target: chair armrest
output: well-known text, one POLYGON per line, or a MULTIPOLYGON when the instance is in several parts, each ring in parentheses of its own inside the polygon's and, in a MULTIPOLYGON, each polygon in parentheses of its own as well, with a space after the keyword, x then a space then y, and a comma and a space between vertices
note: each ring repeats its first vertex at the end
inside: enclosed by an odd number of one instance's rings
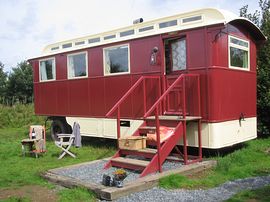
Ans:
POLYGON ((57 137, 60 138, 70 137, 72 135, 70 134, 57 134, 57 137))

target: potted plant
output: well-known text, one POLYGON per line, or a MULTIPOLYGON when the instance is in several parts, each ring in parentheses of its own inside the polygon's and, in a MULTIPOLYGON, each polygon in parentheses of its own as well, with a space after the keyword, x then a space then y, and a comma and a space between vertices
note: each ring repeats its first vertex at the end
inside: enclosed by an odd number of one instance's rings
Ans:
POLYGON ((118 169, 114 172, 113 173, 114 178, 113 176, 114 185, 119 188, 122 187, 123 187, 123 181, 127 176, 127 174, 125 170, 123 169, 118 169))

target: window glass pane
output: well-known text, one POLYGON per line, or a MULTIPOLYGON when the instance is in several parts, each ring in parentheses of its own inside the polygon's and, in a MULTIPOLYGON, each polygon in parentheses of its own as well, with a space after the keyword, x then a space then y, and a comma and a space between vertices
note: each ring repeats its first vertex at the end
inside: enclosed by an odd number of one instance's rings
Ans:
POLYGON ((72 43, 66 43, 68 44, 64 44, 63 43, 62 48, 67 48, 72 47, 72 43))
POLYGON ((99 37, 97 38, 90 39, 89 38, 88 43, 93 43, 100 42, 100 38, 99 37))
POLYGON ((87 72, 86 61, 86 53, 80 53, 82 54, 72 55, 68 56, 68 62, 69 74, 69 78, 80 77, 85 76, 87 75, 86 70, 87 72))
POLYGON ((48 59, 50 60, 46 60, 40 61, 40 76, 41 76, 40 80, 43 81, 50 80, 54 80, 55 78, 55 70, 54 59, 48 59))
POLYGON ((200 20, 202 19, 202 16, 195 16, 191 17, 182 19, 182 23, 186 23, 200 20))
POLYGON ((230 38, 230 42, 234 44, 246 47, 248 47, 248 42, 247 42, 240 40, 239 40, 235 38, 230 38))
POLYGON ((108 40, 111 39, 116 38, 116 35, 108 35, 110 36, 106 36, 105 35, 104 40, 108 40))
POLYGON ((128 46, 121 46, 121 47, 106 49, 105 50, 105 74, 110 74, 124 72, 129 72, 128 52, 128 46))
POLYGON ((177 25, 177 20, 173 20, 171 21, 160 23, 159 24, 159 28, 164 28, 177 25))
POLYGON ((75 42, 75 45, 81 45, 85 44, 85 41, 78 41, 80 42, 75 42))
POLYGON ((172 66, 173 71, 186 69, 186 40, 184 39, 182 39, 171 43, 172 58, 173 68, 172 66))
POLYGON ((148 31, 154 29, 154 26, 147 26, 149 27, 140 28, 139 31, 140 32, 148 31))
POLYGON ((236 67, 244 68, 248 68, 248 51, 233 47, 230 47, 230 65, 236 67))
POLYGON ((120 37, 122 37, 132 35, 134 34, 134 30, 127 30, 129 31, 120 32, 120 37))

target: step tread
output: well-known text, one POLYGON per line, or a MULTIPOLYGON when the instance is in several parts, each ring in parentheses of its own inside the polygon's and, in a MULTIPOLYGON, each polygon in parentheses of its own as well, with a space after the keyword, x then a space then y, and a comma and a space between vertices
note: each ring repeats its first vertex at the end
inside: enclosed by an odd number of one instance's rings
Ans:
POLYGON ((121 157, 117 157, 117 158, 112 159, 112 162, 124 163, 127 164, 140 166, 145 167, 149 164, 149 161, 147 161, 135 159, 121 157))
MULTIPOLYGON (((197 116, 186 116, 186 118, 184 119, 183 116, 177 116, 169 115, 165 116, 167 115, 165 115, 159 116, 159 119, 162 120, 168 120, 177 121, 181 121, 185 120, 187 121, 199 120, 203 117, 197 116)), ((155 116, 148 116, 150 117, 146 117, 146 120, 155 120, 155 116)))
POLYGON ((154 126, 141 126, 139 129, 151 130, 155 130, 157 128, 154 126))
POLYGON ((121 150, 129 151, 133 151, 145 153, 149 153, 153 154, 157 153, 157 149, 149 148, 145 148, 143 149, 135 150, 123 149, 121 150))

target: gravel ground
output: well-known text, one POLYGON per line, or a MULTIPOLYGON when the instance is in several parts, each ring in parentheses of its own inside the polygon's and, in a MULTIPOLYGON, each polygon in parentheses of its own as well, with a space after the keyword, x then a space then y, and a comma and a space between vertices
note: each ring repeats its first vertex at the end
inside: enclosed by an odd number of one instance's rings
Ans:
POLYGON ((178 201, 176 202, 183 201, 198 201, 203 202, 201 201, 213 202, 226 200, 230 198, 235 194, 243 190, 254 189, 260 188, 267 185, 270 185, 270 176, 264 176, 262 177, 255 177, 226 182, 218 187, 206 190, 186 190, 182 189, 176 190, 167 190, 160 188, 156 187, 146 191, 135 193, 125 197, 118 199, 117 202, 133 202, 138 201, 151 202, 178 201))
MULTIPOLYGON (((91 163, 72 168, 64 168, 60 170, 55 171, 55 173, 64 176, 66 176, 81 180, 81 181, 90 182, 98 184, 101 183, 103 174, 106 174, 112 176, 112 174, 117 168, 112 167, 106 170, 102 169, 107 161, 103 160, 102 160, 96 163, 91 163)), ((166 161, 162 166, 163 170, 164 171, 181 167, 183 165, 182 163, 166 161)), ((127 175, 127 176, 123 183, 125 183, 133 181, 139 178, 140 173, 127 170, 126 169, 127 175)))
MULTIPOLYGON (((238 192, 243 190, 252 189, 256 189, 270 184, 270 176, 265 176, 263 177, 258 177, 243 179, 232 181, 227 182, 223 184, 218 187, 206 190, 186 190, 182 189, 174 190, 165 190, 165 189, 156 187, 146 191, 135 193, 117 200, 119 202, 133 202, 142 201, 146 202, 177 201, 205 201, 209 202, 213 201, 222 201, 228 199, 238 192)), ((77 167, 71 168, 64 168, 60 170, 55 171, 55 173, 61 175, 71 177, 82 181, 95 183, 99 184, 101 183, 103 174, 111 175, 117 168, 111 168, 104 171, 103 167, 107 161, 101 159, 101 161, 94 163, 85 164, 77 167)), ((163 170, 166 170, 178 168, 182 166, 181 163, 166 161, 163 165, 163 170)), ((130 182, 135 180, 139 178, 139 173, 133 172, 126 170, 128 175, 124 182, 125 183, 130 182)))

